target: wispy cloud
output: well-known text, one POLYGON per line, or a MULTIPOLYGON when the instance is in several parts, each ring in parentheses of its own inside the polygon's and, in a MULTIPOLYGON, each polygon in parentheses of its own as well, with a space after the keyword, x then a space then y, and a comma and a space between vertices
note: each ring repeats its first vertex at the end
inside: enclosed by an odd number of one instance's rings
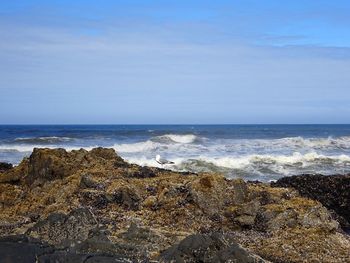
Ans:
MULTIPOLYGON (((81 16, 75 14, 77 6, 69 10, 58 11, 57 6, 29 9, 28 13, 21 9, 0 15, 0 92, 0 122, 132 122, 136 123, 155 122, 338 122, 350 122, 347 103, 350 99, 349 85, 350 79, 350 50, 345 40, 343 45, 339 45, 341 38, 336 41, 329 40, 320 44, 315 43, 315 37, 301 30, 283 32, 282 27, 293 22, 294 16, 283 19, 283 25, 274 24, 277 18, 282 17, 283 13, 267 18, 271 13, 268 6, 261 10, 262 24, 259 24, 258 7, 252 11, 237 2, 237 6, 224 2, 211 11, 205 9, 213 3, 205 2, 204 9, 193 5, 183 17, 181 12, 186 6, 183 2, 172 9, 161 3, 155 10, 145 5, 134 9, 126 4, 120 7, 126 14, 119 10, 117 5, 91 12, 88 5, 81 16), (243 10, 247 12, 235 17, 232 13, 243 10)), ((327 12, 326 23, 341 23, 345 26, 349 22, 335 19, 327 12)), ((294 6, 294 13, 307 20, 309 10, 297 12, 299 7, 294 6)), ((315 17, 319 17, 326 10, 319 10, 315 17)), ((280 11, 284 8, 278 4, 274 11, 280 11)), ((333 33, 322 32, 322 37, 333 33)))

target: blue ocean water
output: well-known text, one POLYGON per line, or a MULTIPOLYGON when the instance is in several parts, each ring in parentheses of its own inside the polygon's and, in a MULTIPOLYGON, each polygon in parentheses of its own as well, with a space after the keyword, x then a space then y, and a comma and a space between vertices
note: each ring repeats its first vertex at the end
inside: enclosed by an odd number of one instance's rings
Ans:
POLYGON ((159 166, 153 157, 158 154, 175 162, 175 165, 170 165, 165 168, 183 171, 208 172, 222 172, 228 177, 240 177, 251 180, 269 181, 284 176, 307 173, 336 174, 350 173, 350 125, 0 125, 0 160, 17 164, 21 161, 23 157, 29 156, 34 147, 64 148, 68 150, 83 148, 88 149, 99 146, 114 148, 125 160, 142 165, 159 166))

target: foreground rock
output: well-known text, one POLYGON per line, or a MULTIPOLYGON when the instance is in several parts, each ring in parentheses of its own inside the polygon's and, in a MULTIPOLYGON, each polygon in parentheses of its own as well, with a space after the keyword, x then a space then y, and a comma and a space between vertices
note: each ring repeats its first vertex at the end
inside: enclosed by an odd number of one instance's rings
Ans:
POLYGON ((90 253, 86 251, 80 251, 71 247, 66 247, 60 249, 36 239, 23 235, 19 235, 17 236, 12 236, 0 238, 0 262, 30 263, 37 262, 42 263, 46 262, 65 263, 102 262, 127 263, 131 262, 131 260, 125 257, 96 251, 90 253))
POLYGON ((300 176, 296 176, 286 177, 278 180, 273 186, 282 187, 292 187, 298 190, 301 195, 319 201, 330 210, 335 212, 341 225, 346 229, 350 229, 350 175, 334 175, 330 176, 318 175, 302 175, 300 176))
POLYGON ((187 237, 178 244, 171 247, 162 253, 160 259, 161 262, 201 262, 205 263, 216 262, 229 262, 252 263, 266 263, 268 262, 257 256, 250 253, 237 244, 234 240, 230 240, 230 236, 216 233, 210 235, 198 234, 192 235, 187 237))
POLYGON ((273 187, 260 183, 247 183, 242 180, 229 180, 218 174, 202 174, 180 173, 162 169, 143 167, 127 163, 111 149, 96 148, 91 151, 82 150, 67 152, 61 149, 35 149, 30 158, 23 160, 20 165, 0 174, 0 236, 5 237, 0 243, 0 252, 10 251, 6 255, 7 262, 22 262, 17 258, 28 250, 28 255, 36 255, 40 260, 66 262, 70 257, 76 262, 94 260, 101 262, 160 262, 226 262, 264 262, 268 261, 279 262, 350 262, 350 239, 341 232, 337 221, 333 220, 331 214, 320 202, 302 197, 293 189, 273 187), (27 241, 18 241, 18 236, 27 241))

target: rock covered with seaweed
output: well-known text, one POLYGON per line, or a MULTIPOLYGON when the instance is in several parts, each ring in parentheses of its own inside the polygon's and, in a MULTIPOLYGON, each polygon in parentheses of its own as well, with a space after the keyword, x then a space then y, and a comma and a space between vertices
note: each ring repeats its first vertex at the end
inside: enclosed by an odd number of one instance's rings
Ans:
POLYGON ((300 196, 295 189, 273 187, 260 183, 247 183, 240 179, 229 180, 218 174, 205 174, 181 173, 157 168, 145 167, 127 163, 115 153, 113 149, 96 148, 90 151, 78 150, 68 152, 63 149, 35 149, 29 158, 23 160, 18 166, 7 169, 0 173, 0 236, 0 251, 9 253, 24 246, 42 261, 76 257, 76 262, 92 262, 100 260, 118 262, 144 262, 148 260, 156 262, 217 262, 237 261, 242 262, 349 262, 350 239, 340 231, 338 222, 333 219, 330 213, 320 202, 300 196))
POLYGON ((350 174, 346 175, 334 175, 328 176, 316 174, 307 174, 309 175, 304 175, 285 177, 278 180, 273 186, 280 187, 291 187, 297 189, 301 195, 321 202, 326 207, 333 212, 341 224, 345 229, 350 229, 350 174))

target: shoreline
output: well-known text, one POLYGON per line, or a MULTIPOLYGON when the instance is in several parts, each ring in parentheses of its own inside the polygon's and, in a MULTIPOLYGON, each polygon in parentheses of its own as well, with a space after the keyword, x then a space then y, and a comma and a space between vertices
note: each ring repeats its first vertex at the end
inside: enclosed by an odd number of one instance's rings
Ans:
POLYGON ((189 260, 201 260, 205 262, 219 258, 234 260, 238 254, 248 262, 254 259, 260 262, 276 261, 295 262, 318 260, 337 262, 349 260, 350 239, 341 229, 337 218, 318 201, 306 198, 306 193, 301 193, 291 188, 281 188, 278 181, 273 187, 266 183, 251 183, 238 179, 227 179, 219 174, 201 173, 180 173, 168 170, 126 163, 113 149, 96 148, 90 151, 78 150, 68 152, 63 149, 35 149, 29 158, 24 160, 17 166, 0 173, 1 203, 0 234, 0 250, 10 247, 18 253, 20 240, 35 254, 39 248, 33 244, 50 248, 50 252, 43 252, 42 259, 82 255, 80 259, 106 257, 121 260, 139 262, 147 259, 153 262, 169 262, 181 256, 189 260), (196 254, 195 244, 204 251, 196 254), (222 249, 217 249, 218 244, 225 244, 222 249), (66 252, 62 252, 62 246, 66 252))

